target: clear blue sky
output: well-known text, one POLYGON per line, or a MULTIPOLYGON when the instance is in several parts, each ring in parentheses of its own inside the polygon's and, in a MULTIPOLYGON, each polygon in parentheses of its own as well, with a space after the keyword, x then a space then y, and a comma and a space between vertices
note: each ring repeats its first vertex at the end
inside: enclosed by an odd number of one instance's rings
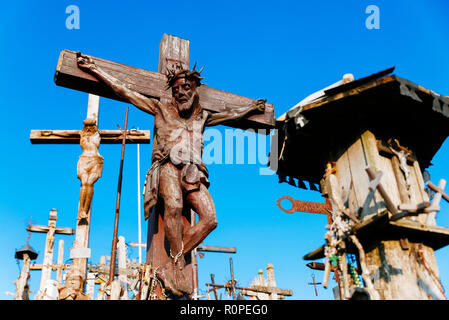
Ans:
MULTIPOLYGON (((81 149, 78 145, 30 145, 29 134, 31 129, 81 129, 87 108, 87 94, 56 86, 53 79, 59 51, 69 49, 157 72, 159 44, 164 32, 190 40, 190 60, 206 66, 203 72, 206 83, 210 86, 252 98, 264 98, 274 105, 276 116, 280 116, 309 94, 341 79, 343 74, 350 73, 359 78, 394 65, 396 74, 440 94, 449 95, 449 26, 447 1, 324 1, 303 3, 298 1, 175 1, 72 1, 5 2, 0 13, 1 109, 3 115, 0 170, 0 299, 12 299, 5 292, 14 292, 13 282, 20 272, 13 255, 26 241, 25 224, 31 215, 35 224, 47 224, 49 209, 58 209, 58 226, 75 228, 80 183, 76 176, 76 166, 81 149), (365 8, 372 3, 380 8, 380 30, 367 30, 365 8), (77 5, 80 10, 80 30, 68 30, 65 25, 67 5, 77 5)), ((279 183, 277 176, 259 176, 260 165, 222 165, 209 165, 211 185, 210 190, 215 202, 219 225, 203 244, 237 247, 237 254, 233 256, 235 273, 240 285, 246 286, 268 262, 274 264, 278 287, 294 290, 293 299, 333 299, 331 289, 318 288, 319 297, 315 297, 313 287, 307 285, 313 274, 301 257, 324 243, 326 217, 312 214, 286 214, 276 207, 276 200, 285 194, 297 199, 320 201, 320 194, 279 183)), ((101 145, 100 152, 104 157, 103 177, 95 184, 91 236, 92 262, 97 264, 101 255, 110 255, 120 155, 120 147, 116 145, 101 145)), ((126 147, 119 234, 125 236, 127 242, 137 241, 136 145, 126 147)), ((200 289, 204 290, 210 274, 215 273, 218 284, 230 279, 228 254, 208 253, 199 261, 200 289)), ((107 99, 100 99, 100 129, 115 129, 117 124, 123 127, 125 104, 107 99)), ((449 144, 445 143, 434 159, 430 172, 434 182, 448 177, 449 144)), ((131 106, 129 117, 129 127, 153 130, 153 118, 131 106)), ((449 248, 436 251, 443 286, 449 289, 449 248)), ((45 234, 33 234, 29 242, 40 254, 37 263, 42 262, 45 234)), ((141 146, 141 182, 150 164, 151 147, 141 146)), ((436 221, 439 225, 449 227, 448 205, 444 203, 436 221)), ((64 239, 67 259, 74 237, 58 235, 55 240, 64 239)), ((40 272, 32 271, 31 290, 38 291, 40 272)), ((137 258, 137 248, 131 248, 131 258, 137 258)), ((315 270, 316 280, 321 281, 322 273, 315 270)), ((142 232, 146 239, 146 222, 142 232)))

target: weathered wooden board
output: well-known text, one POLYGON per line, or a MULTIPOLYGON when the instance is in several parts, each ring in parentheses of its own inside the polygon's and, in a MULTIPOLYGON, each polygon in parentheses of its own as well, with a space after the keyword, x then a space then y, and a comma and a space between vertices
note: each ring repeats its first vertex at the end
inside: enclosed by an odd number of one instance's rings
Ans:
POLYGON ((342 193, 345 199, 343 199, 345 202, 347 197, 349 202, 343 204, 349 208, 350 213, 356 212, 361 205, 358 201, 356 193, 357 191, 354 187, 354 183, 349 161, 348 154, 346 151, 336 162, 336 170, 339 181, 342 188, 342 193), (352 187, 350 186, 352 181, 352 187))
MULTIPOLYGON (((146 70, 121 64, 92 56, 93 61, 106 72, 129 86, 130 89, 138 92, 146 96, 158 99, 171 99, 171 91, 166 89, 166 76, 160 73, 153 72, 146 70)), ((115 94, 112 90, 91 75, 84 72, 78 68, 76 60, 76 52, 68 50, 63 50, 60 54, 54 78, 55 83, 60 86, 101 96, 117 100, 124 101, 124 99, 115 94)), ((212 88, 204 85, 199 88, 201 105, 207 110, 213 112, 219 112, 227 108, 243 106, 248 104, 254 100, 217 89, 212 88)), ((244 128, 251 128, 255 129, 262 128, 274 128, 275 124, 274 108, 272 104, 267 103, 265 112, 262 114, 255 114, 249 117, 249 119, 238 123, 235 127, 244 128)))
POLYGON ((393 172, 393 168, 392 166, 391 159, 387 157, 379 156, 379 168, 383 173, 381 180, 382 185, 388 194, 393 203, 398 204, 402 203, 400 197, 395 176, 393 172))

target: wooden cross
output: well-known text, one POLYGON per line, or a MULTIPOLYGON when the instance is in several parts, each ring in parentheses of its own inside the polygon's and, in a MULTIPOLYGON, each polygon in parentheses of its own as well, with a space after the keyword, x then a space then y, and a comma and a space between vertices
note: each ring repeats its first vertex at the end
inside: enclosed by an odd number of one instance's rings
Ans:
POLYGON ((30 232, 46 233, 46 241, 44 255, 43 259, 40 286, 40 292, 43 292, 45 286, 46 280, 50 279, 51 277, 53 254, 54 238, 55 234, 73 235, 75 232, 72 228, 56 227, 57 213, 56 209, 51 209, 49 215, 48 226, 32 225, 27 226, 26 230, 30 232))
MULTIPOLYGON (((81 130, 31 130, 30 135, 30 140, 32 144, 80 144, 80 136, 81 130)), ((129 130, 127 133, 127 143, 130 144, 150 143, 150 131, 146 130, 129 130)), ((101 144, 120 144, 122 143, 121 139, 123 132, 122 130, 98 130, 101 138, 101 144)), ((99 97, 91 94, 88 95, 88 105, 87 118, 95 119, 98 127, 99 109, 99 97)))
MULTIPOLYGON (((125 65, 99 58, 91 57, 94 63, 107 73, 126 85, 129 89, 159 100, 165 104, 172 99, 171 90, 166 90, 166 75, 167 69, 174 69, 175 65, 180 65, 185 69, 189 68, 189 41, 173 36, 164 34, 160 46, 158 72, 154 72, 125 65)), ((63 50, 60 54, 54 79, 57 85, 98 95, 121 101, 124 100, 94 77, 78 68, 76 52, 67 50, 63 50)), ((167 241, 165 236, 163 214, 155 209, 154 213, 150 215, 148 226, 148 236, 147 261, 155 268, 163 266, 170 260, 166 246, 167 241)), ((198 88, 201 104, 204 109, 213 113, 248 105, 254 100, 203 85, 198 88)), ((274 107, 270 104, 266 104, 264 114, 254 114, 247 119, 232 123, 233 127, 245 129, 270 129, 275 127, 274 107)), ((193 277, 191 259, 187 255, 184 270, 186 277, 193 277)), ((186 212, 183 217, 183 223, 187 228, 190 224, 190 212, 186 212)), ((161 292, 159 286, 155 293, 159 296, 161 292)), ((157 141, 153 140, 153 148, 157 145, 157 141)))
POLYGON ((394 221, 406 216, 415 215, 422 213, 428 213, 435 212, 440 210, 440 202, 442 198, 448 202, 449 202, 449 195, 444 192, 444 189, 446 185, 446 180, 442 179, 439 182, 438 187, 430 181, 426 182, 429 189, 435 192, 432 202, 426 201, 416 204, 399 204, 398 209, 402 211, 391 217, 391 220, 394 221))
POLYGON ((277 204, 280 209, 285 212, 289 214, 296 212, 314 213, 319 214, 325 214, 327 218, 328 224, 332 224, 331 204, 327 197, 325 197, 325 203, 321 203, 308 201, 296 200, 289 196, 283 196, 277 200, 277 204), (292 208, 287 210, 281 206, 281 201, 285 199, 289 200, 292 204, 292 208))
POLYGON ((232 258, 230 258, 231 276, 231 280, 223 285, 215 284, 213 275, 211 275, 212 283, 206 283, 206 286, 209 286, 213 288, 207 290, 207 292, 214 291, 216 300, 217 296, 216 290, 221 288, 230 289, 234 300, 235 300, 235 290, 240 290, 241 295, 253 296, 257 296, 257 292, 258 293, 268 294, 270 300, 276 300, 280 297, 282 298, 285 296, 293 296, 293 290, 283 289, 277 288, 274 278, 274 273, 273 266, 270 264, 267 265, 267 275, 268 281, 267 285, 257 284, 253 285, 249 288, 245 287, 236 286, 237 281, 234 280, 234 275, 232 262, 232 258))
MULTIPOLYGON (((73 266, 81 271, 81 273, 86 274, 86 270, 87 260, 90 256, 89 242, 90 224, 90 219, 91 215, 89 209, 88 218, 82 221, 78 218, 74 246, 71 251, 71 257, 73 260, 73 266)), ((30 139, 33 144, 79 144, 80 140, 81 130, 31 130, 30 139)), ((122 144, 123 130, 98 130, 100 134, 101 143, 106 144, 122 144)), ((146 130, 130 130, 126 132, 126 143, 150 143, 150 131, 146 130)), ((87 118, 95 120, 97 128, 99 119, 99 96, 89 94, 88 101, 87 118)))
MULTIPOLYGON (((51 263, 53 264, 45 266, 47 267, 53 271, 57 271, 56 281, 57 281, 60 286, 62 283, 62 274, 63 270, 65 270, 69 269, 70 265, 68 264, 64 264, 64 242, 63 240, 59 240, 58 249, 58 259, 56 265, 55 263, 51 263)), ((44 264, 33 264, 30 266, 30 270, 41 270, 44 268, 44 264)))
POLYGON ((309 285, 313 285, 314 287, 315 293, 317 297, 318 295, 316 285, 318 285, 322 283, 320 282, 315 282, 315 277, 313 273, 312 276, 312 282, 307 284, 309 285))

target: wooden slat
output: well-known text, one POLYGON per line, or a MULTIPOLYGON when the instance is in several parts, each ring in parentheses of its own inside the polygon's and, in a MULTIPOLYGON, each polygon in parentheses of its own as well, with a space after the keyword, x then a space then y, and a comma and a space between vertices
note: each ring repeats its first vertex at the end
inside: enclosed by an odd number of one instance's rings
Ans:
MULTIPOLYGON (((166 79, 165 75, 158 73, 117 63, 100 58, 92 57, 93 61, 106 72, 129 86, 130 89, 138 92, 146 96, 163 100, 171 98, 171 92, 166 89, 166 79)), ((85 92, 121 101, 125 101, 117 95, 112 90, 91 75, 84 72, 78 68, 76 60, 76 52, 68 50, 63 50, 60 54, 54 78, 55 83, 60 86, 85 92)), ((253 100, 245 97, 240 96, 220 90, 205 86, 199 88, 201 106, 207 110, 213 112, 219 112, 223 110, 227 107, 238 107, 247 104, 253 100)), ((235 127, 246 129, 249 128, 274 128, 275 122, 274 109, 273 105, 267 103, 265 113, 251 115, 249 119, 236 124, 235 127)))
MULTIPOLYGON (((80 144, 80 130, 31 130, 30 135, 30 140, 32 144, 80 144)), ((127 130, 126 144, 150 144, 150 130, 127 130)), ((122 144, 122 131, 118 130, 99 130, 102 144, 122 144)))

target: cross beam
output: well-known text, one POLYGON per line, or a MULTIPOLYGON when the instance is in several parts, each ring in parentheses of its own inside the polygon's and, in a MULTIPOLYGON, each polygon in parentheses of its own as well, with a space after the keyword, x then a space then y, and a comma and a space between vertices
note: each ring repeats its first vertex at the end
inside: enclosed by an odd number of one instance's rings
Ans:
MULTIPOLYGON (((229 247, 211 246, 200 245, 196 247, 197 250, 201 252, 207 252, 226 253, 231 253, 235 254, 238 250, 234 247, 229 247)), ((146 247, 146 243, 142 243, 132 242, 131 241, 130 246, 135 247, 147 248, 146 247)))
MULTIPOLYGON (((166 84, 166 77, 164 74, 133 67, 118 63, 95 57, 91 57, 96 64, 106 72, 127 85, 131 90, 136 91, 146 96, 162 100, 171 100, 171 90, 165 90, 166 84)), ((79 69, 77 65, 76 52, 68 50, 63 50, 60 54, 54 78, 56 84, 60 86, 85 92, 121 101, 123 100, 95 78, 79 69)), ((237 107, 247 105, 251 103, 253 99, 248 98, 203 85, 198 88, 201 104, 204 109, 213 112, 219 112, 231 107, 237 107)), ((255 129, 263 128, 268 130, 275 127, 274 107, 270 104, 266 104, 266 108, 264 114, 253 114, 249 119, 236 124, 235 127, 246 129, 250 128, 255 129)))
MULTIPOLYGON (((270 294, 276 294, 284 296, 291 296, 293 295, 293 291, 288 289, 283 289, 264 286, 256 286, 249 288, 245 287, 235 286, 234 288, 238 290, 242 290, 247 292, 250 291, 263 293, 270 294)), ((231 288, 231 285, 223 285, 210 283, 206 283, 206 286, 209 286, 219 288, 231 288)), ((213 289, 209 289, 208 292, 213 291, 213 289)))
MULTIPOLYGON (((43 233, 47 233, 49 232, 51 227, 47 226, 37 225, 30 225, 26 227, 26 230, 30 232, 43 233)), ((73 235, 75 232, 75 230, 71 228, 63 227, 54 227, 53 229, 55 234, 73 235)))
MULTIPOLYGON (((81 130, 31 130, 30 135, 30 140, 32 144, 80 144, 80 134, 81 130)), ((127 144, 150 144, 150 130, 138 130, 132 129, 126 131, 127 144)), ((123 131, 119 130, 98 130, 100 134, 102 144, 122 144, 122 139, 123 131)))

